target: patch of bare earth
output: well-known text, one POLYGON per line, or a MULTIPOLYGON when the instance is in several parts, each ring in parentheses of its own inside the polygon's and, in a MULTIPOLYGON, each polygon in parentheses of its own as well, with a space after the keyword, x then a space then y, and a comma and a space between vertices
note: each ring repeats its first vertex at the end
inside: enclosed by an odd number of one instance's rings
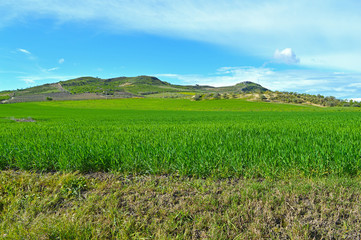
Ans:
POLYGON ((260 94, 256 93, 252 93, 254 94, 246 94, 245 93, 244 98, 247 98, 247 101, 259 101, 260 99, 260 94))
POLYGON ((36 120, 33 120, 35 119, 28 117, 30 118, 11 118, 11 120, 18 122, 36 122, 36 120))
POLYGON ((69 92, 65 89, 64 89, 60 83, 56 83, 52 84, 52 88, 53 87, 57 89, 61 92, 69 92))
POLYGON ((134 84, 127 82, 125 83, 124 83, 120 85, 119 86, 119 87, 130 86, 134 84))

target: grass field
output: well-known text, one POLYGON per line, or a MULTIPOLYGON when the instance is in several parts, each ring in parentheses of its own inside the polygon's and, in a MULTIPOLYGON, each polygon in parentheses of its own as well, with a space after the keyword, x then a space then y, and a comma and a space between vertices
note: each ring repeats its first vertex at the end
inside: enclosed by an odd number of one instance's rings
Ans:
POLYGON ((325 108, 234 100, 204 101, 194 102, 184 99, 123 99, 119 100, 108 100, 26 103, 0 106, 1 126, 0 169, 46 170, 44 171, 66 170, 86 172, 97 171, 114 171, 128 173, 161 174, 174 173, 190 176, 202 176, 262 178, 277 178, 287 176, 323 176, 327 175, 358 176, 361 169, 361 137, 359 133, 361 122, 361 112, 353 109, 325 108), (36 122, 17 122, 12 119, 33 118, 36 122))
POLYGON ((246 239, 360 239, 361 207, 360 173, 361 169, 361 112, 356 108, 324 108, 308 106, 254 102, 238 99, 222 100, 192 101, 185 99, 118 99, 114 100, 61 101, 0 105, 0 218, 0 239, 246 239))

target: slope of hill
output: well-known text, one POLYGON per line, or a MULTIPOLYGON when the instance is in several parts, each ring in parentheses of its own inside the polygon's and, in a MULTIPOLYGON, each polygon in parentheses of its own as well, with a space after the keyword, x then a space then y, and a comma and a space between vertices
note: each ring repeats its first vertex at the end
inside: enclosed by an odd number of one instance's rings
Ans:
POLYGON ((11 98, 11 94, 14 92, 10 91, 3 91, 1 92, 0 93, 0 102, 3 101, 7 100, 11 98))
POLYGON ((83 77, 66 81, 60 82, 64 89, 67 89, 70 93, 74 94, 85 93, 91 93, 112 94, 115 92, 127 92, 135 94, 139 94, 146 91, 153 91, 158 90, 162 87, 170 87, 171 89, 171 84, 162 81, 154 77, 142 76, 136 77, 121 77, 117 78, 103 79, 91 77, 83 77))

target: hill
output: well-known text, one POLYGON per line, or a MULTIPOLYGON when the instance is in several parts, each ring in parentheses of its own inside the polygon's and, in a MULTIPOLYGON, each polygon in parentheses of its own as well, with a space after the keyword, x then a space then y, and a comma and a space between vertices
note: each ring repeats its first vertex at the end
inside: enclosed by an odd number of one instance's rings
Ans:
POLYGON ((190 98, 197 101, 202 100, 218 99, 241 98, 245 98, 251 101, 259 101, 298 104, 307 104, 331 107, 337 106, 342 107, 360 107, 360 102, 341 100, 332 96, 328 96, 305 94, 301 94, 293 92, 286 92, 272 91, 256 83, 248 81, 241 82, 233 86, 216 87, 203 85, 178 85, 169 83, 152 76, 142 76, 133 77, 121 77, 105 79, 94 77, 82 77, 56 83, 48 84, 17 90, 0 92, 0 103, 8 103, 59 100, 75 100, 98 99, 121 98, 146 97, 177 98, 190 98))
POLYGON ((155 97, 159 96, 176 97, 188 97, 198 93, 200 94, 227 93, 231 92, 235 94, 248 93, 261 93, 268 90, 260 85, 250 82, 242 82, 234 86, 222 87, 218 87, 195 85, 177 85, 166 82, 151 76, 138 76, 136 77, 122 77, 103 79, 92 77, 82 77, 78 78, 51 84, 46 84, 29 88, 13 91, 8 91, 0 92, 0 100, 4 103, 53 100, 70 100, 93 99, 116 98, 143 97, 155 97))
POLYGON ((220 87, 215 89, 219 92, 228 92, 239 93, 243 92, 245 93, 256 92, 258 93, 268 91, 268 89, 258 84, 249 81, 246 81, 239 83, 234 86, 220 87))

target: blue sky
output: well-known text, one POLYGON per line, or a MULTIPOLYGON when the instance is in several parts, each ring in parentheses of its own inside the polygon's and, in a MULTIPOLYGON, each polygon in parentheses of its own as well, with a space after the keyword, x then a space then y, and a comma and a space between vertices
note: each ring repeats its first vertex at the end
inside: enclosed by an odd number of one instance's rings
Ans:
POLYGON ((165 81, 178 84, 204 84, 216 86, 232 85, 242 81, 255 81, 272 90, 293 91, 304 93, 331 95, 341 98, 361 98, 361 2, 357 0, 284 1, 280 0, 267 1, 215 0, 186 0, 182 1, 166 0, 20 0, 2 0, 0 4, 0 90, 23 88, 83 76, 91 76, 105 78, 121 76, 154 75, 165 81))

